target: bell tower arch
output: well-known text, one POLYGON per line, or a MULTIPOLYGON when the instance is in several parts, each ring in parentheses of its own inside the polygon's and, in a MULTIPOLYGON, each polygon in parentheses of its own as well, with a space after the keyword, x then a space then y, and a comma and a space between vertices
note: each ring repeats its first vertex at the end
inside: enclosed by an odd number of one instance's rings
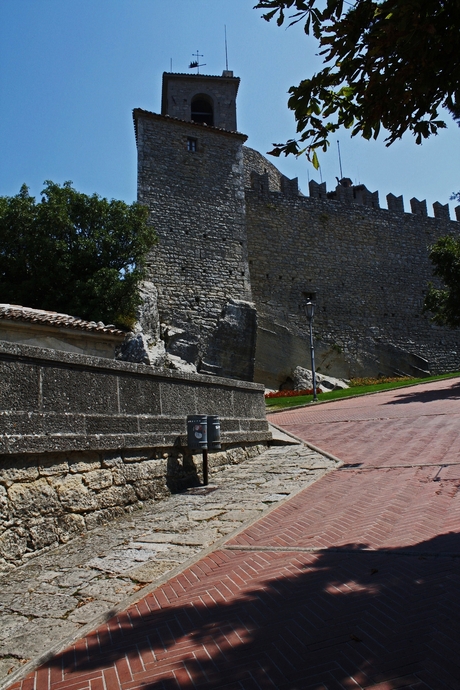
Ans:
POLYGON ((214 111, 213 102, 211 98, 205 94, 198 94, 192 98, 191 105, 191 120, 194 122, 206 124, 210 126, 214 126, 214 111))
POLYGON ((198 74, 163 73, 162 104, 161 114, 187 121, 197 122, 229 131, 237 131, 236 100, 240 79, 233 76, 233 71, 225 70, 221 76, 214 76, 198 74))

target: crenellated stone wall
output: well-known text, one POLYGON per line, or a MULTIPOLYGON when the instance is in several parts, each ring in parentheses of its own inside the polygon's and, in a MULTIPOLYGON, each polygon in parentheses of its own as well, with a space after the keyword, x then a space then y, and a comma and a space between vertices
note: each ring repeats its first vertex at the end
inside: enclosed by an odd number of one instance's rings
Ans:
POLYGON ((296 366, 310 367, 307 325, 303 307, 308 296, 316 299, 315 335, 319 369, 334 376, 397 374, 423 375, 434 372, 460 369, 460 345, 457 331, 434 326, 422 311, 424 295, 433 272, 427 249, 443 234, 459 234, 459 223, 450 220, 448 207, 437 202, 433 205, 434 217, 428 217, 426 200, 410 199, 411 213, 405 213, 403 198, 388 194, 388 209, 380 209, 379 194, 344 177, 333 191, 312 180, 307 198, 300 193, 297 179, 289 180, 263 155, 244 146, 245 135, 176 118, 191 118, 190 100, 199 93, 206 93, 220 123, 218 103, 224 104, 236 124, 236 78, 166 74, 164 78, 162 116, 135 109, 134 114, 139 160, 138 199, 149 207, 160 240, 150 256, 150 280, 157 288, 161 335, 168 355, 202 372, 263 382, 267 387, 289 386, 296 366))
POLYGON ((353 375, 403 373, 413 375, 458 369, 460 365, 460 341, 459 332, 433 325, 422 309, 427 284, 432 277, 432 267, 428 257, 428 248, 439 236, 449 233, 459 235, 459 224, 448 219, 445 208, 434 204, 436 218, 426 216, 426 202, 411 201, 413 213, 403 213, 403 200, 389 195, 389 210, 380 209, 377 192, 371 193, 363 186, 338 186, 334 193, 326 193, 326 186, 311 182, 311 196, 294 198, 278 191, 262 191, 257 186, 246 190, 246 205, 251 283, 259 320, 255 379, 273 387, 281 385, 290 377, 296 365, 309 366, 308 326, 303 307, 307 297, 314 296, 318 304, 314 322, 319 370, 332 375, 349 377, 353 375))

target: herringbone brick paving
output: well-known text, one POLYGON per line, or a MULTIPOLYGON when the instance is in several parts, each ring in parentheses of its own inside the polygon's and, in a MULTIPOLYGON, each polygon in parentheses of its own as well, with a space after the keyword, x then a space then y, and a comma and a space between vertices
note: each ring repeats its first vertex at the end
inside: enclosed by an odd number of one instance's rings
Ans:
POLYGON ((327 422, 328 405, 273 416, 275 422, 358 467, 343 467, 314 484, 205 557, 14 686, 14 690, 170 690, 174 688, 316 690, 364 688, 368 690, 394 690, 398 688, 460 690, 460 457, 460 422, 455 384, 451 382, 410 389, 409 402, 400 402, 403 392, 367 397, 358 414, 352 405, 350 415, 339 411, 339 404, 331 405, 331 423, 327 422))

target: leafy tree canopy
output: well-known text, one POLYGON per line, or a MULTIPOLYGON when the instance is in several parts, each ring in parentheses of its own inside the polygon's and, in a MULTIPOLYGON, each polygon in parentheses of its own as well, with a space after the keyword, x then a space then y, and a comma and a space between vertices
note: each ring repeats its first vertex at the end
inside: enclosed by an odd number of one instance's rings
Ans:
POLYGON ((441 108, 447 109, 455 120, 460 119, 460 3, 456 0, 355 0, 351 3, 340 0, 260 0, 256 7, 267 11, 263 16, 268 22, 275 17, 279 26, 283 25, 288 14, 291 23, 304 22, 304 31, 318 39, 325 68, 290 89, 289 107, 295 112, 299 139, 275 146, 272 155, 307 152, 308 157, 318 168, 317 149, 327 150, 331 134, 343 126, 351 130, 352 137, 359 134, 368 139, 377 138, 382 127, 387 131, 386 142, 390 145, 408 131, 414 133, 417 144, 447 125, 438 115, 441 108))
POLYGON ((129 327, 134 321, 136 307, 140 301, 138 287, 145 271, 145 257, 156 238, 155 232, 147 225, 148 209, 137 203, 130 205, 118 200, 109 201, 95 194, 90 196, 76 191, 68 181, 62 186, 47 180, 39 203, 29 193, 27 186, 23 185, 18 195, 11 197, 0 197, 0 302, 9 303, 67 313, 81 318, 129 327))
POLYGON ((434 266, 434 275, 438 276, 445 285, 439 289, 430 282, 424 304, 424 310, 434 313, 433 322, 455 328, 460 326, 460 237, 446 236, 440 238, 431 248, 429 256, 434 266))

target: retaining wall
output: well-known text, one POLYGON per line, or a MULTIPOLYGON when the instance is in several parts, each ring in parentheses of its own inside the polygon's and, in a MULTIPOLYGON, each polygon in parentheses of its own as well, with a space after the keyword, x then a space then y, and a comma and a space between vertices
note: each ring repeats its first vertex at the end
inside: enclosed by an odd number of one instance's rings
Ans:
POLYGON ((181 488, 199 483, 202 456, 192 454, 186 447, 186 415, 191 414, 218 414, 221 419, 223 452, 210 454, 210 466, 239 461, 261 452, 271 437, 265 415, 263 389, 260 385, 194 374, 180 375, 151 367, 0 342, 0 570, 16 565, 34 551, 59 543, 133 509, 141 507, 143 501, 160 499, 181 488))

